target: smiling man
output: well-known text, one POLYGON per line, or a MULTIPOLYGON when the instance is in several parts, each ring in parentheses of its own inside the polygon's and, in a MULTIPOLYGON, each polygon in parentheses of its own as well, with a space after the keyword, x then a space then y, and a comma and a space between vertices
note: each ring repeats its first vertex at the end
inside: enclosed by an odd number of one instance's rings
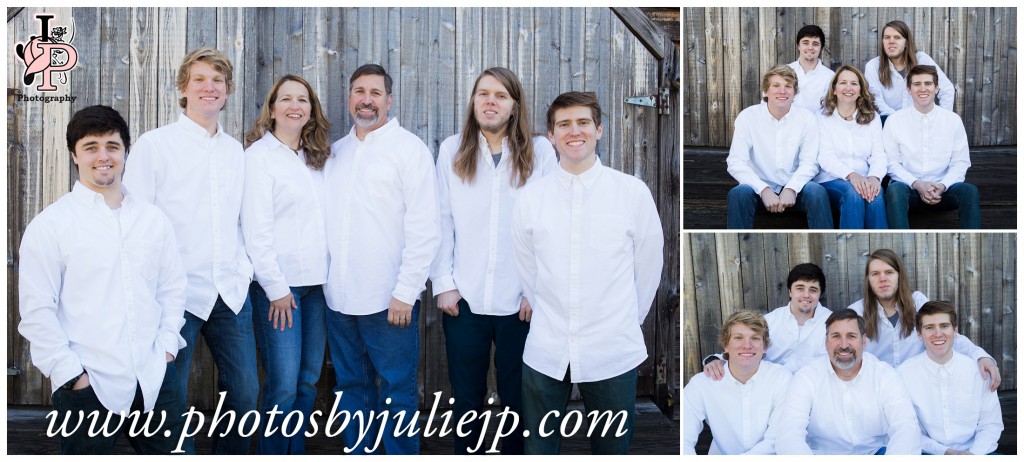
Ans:
POLYGON ((822 100, 828 91, 831 80, 835 73, 820 61, 821 52, 825 47, 825 35, 821 28, 816 25, 810 24, 804 26, 798 31, 796 41, 799 58, 788 66, 797 73, 800 91, 794 99, 794 105, 804 108, 813 113, 820 113, 822 109, 822 100))
POLYGON ((908 210, 918 208, 948 210, 959 209, 960 227, 964 229, 980 229, 979 193, 977 187, 965 181, 965 175, 971 164, 969 146, 964 126, 958 114, 934 104, 940 75, 934 66, 918 65, 909 70, 906 89, 913 99, 913 107, 904 108, 890 116, 883 129, 882 141, 889 160, 888 169, 891 180, 886 190, 887 219, 891 229, 909 229, 908 210))
MULTIPOLYGON (((185 56, 178 69, 176 85, 182 96, 178 102, 183 111, 174 122, 141 135, 126 165, 124 184, 141 200, 154 204, 168 216, 174 228, 188 280, 185 320, 181 333, 187 343, 175 360, 183 396, 187 396, 187 389, 197 336, 202 333, 217 368, 218 390, 225 392, 223 409, 239 416, 256 408, 258 389, 256 347, 248 289, 254 272, 244 248, 240 223, 244 177, 243 148, 236 139, 223 131, 218 118, 234 88, 232 64, 225 54, 212 48, 199 48, 185 56)), ((216 454, 248 454, 250 438, 242 435, 238 428, 228 429, 229 419, 223 419, 213 436, 211 450, 216 454)), ((190 451, 195 441, 188 437, 185 447, 190 451)))
POLYGON ((923 451, 928 454, 990 454, 996 449, 1000 435, 1004 429, 999 401, 995 392, 990 390, 989 379, 984 378, 972 359, 954 350, 953 345, 957 334, 957 314, 952 302, 932 301, 924 304, 916 315, 917 334, 925 346, 925 352, 910 359, 899 367, 898 371, 908 390, 913 390, 911 397, 920 425, 923 451))
POLYGON ((819 139, 816 119, 808 110, 793 106, 794 98, 799 92, 798 80, 794 70, 785 65, 776 65, 764 75, 761 85, 765 96, 762 103, 744 109, 736 118, 734 134, 727 159, 728 171, 740 184, 729 191, 727 202, 727 226, 731 229, 752 229, 756 211, 763 210, 778 214, 791 206, 806 212, 809 229, 833 229, 833 221, 828 197, 824 187, 810 180, 818 173, 817 158, 819 139))
POLYGON ((419 358, 419 300, 440 241, 433 158, 425 143, 388 115, 392 102, 392 79, 381 65, 365 64, 355 70, 349 80, 348 107, 354 125, 348 134, 331 145, 331 154, 324 167, 325 202, 328 250, 330 257, 325 294, 328 306, 327 319, 328 342, 337 384, 334 391, 342 393, 338 409, 367 419, 386 411, 390 414, 381 430, 379 418, 373 420, 367 437, 360 440, 358 425, 349 425, 343 433, 344 447, 358 454, 380 451, 375 436, 382 430, 381 444, 388 455, 419 453, 419 433, 411 419, 418 408, 417 374, 419 358))
POLYGON ((125 433, 140 454, 171 454, 183 425, 184 399, 173 362, 185 342, 179 332, 184 321, 186 278, 177 249, 173 230, 166 216, 158 208, 139 200, 120 184, 129 138, 128 125, 116 110, 106 106, 91 106, 75 113, 67 126, 67 145, 80 176, 71 192, 44 209, 27 227, 20 247, 19 284, 20 333, 30 342, 32 362, 51 380, 53 406, 59 422, 67 421, 71 435, 60 434, 60 449, 63 454, 111 454, 120 433, 125 433), (118 421, 118 413, 146 412, 138 417, 163 425, 154 435, 131 435, 128 423, 112 435, 92 434, 89 422, 118 421))
POLYGON ((816 359, 796 373, 790 383, 784 411, 779 423, 780 429, 776 442, 777 454, 834 454, 857 455, 884 454, 920 454, 921 444, 913 407, 904 385, 891 366, 864 352, 866 341, 864 319, 850 308, 833 311, 826 321, 826 357, 816 359))
POLYGON ((683 391, 683 420, 684 454, 695 454, 695 444, 706 420, 714 436, 708 454, 774 454, 775 437, 783 400, 792 374, 777 364, 761 361, 773 342, 769 336, 770 326, 761 314, 747 310, 741 310, 729 316, 723 324, 719 340, 725 352, 724 380, 716 382, 699 373, 692 378, 683 391))
POLYGON ((558 96, 547 109, 548 137, 560 155, 560 169, 526 187, 517 199, 511 224, 516 263, 524 295, 534 310, 523 356, 523 422, 528 432, 524 448, 527 454, 558 454, 560 447, 559 428, 573 384, 578 384, 590 421, 599 428, 589 441, 595 454, 627 454, 632 434, 638 365, 648 357, 641 326, 650 309, 662 275, 664 235, 650 190, 639 179, 602 165, 595 150, 603 132, 600 107, 594 92, 567 92, 558 96))
MULTIPOLYGON (((815 358, 825 355, 823 341, 825 330, 824 323, 832 311, 819 303, 820 296, 825 293, 826 283, 824 274, 820 267, 812 263, 804 263, 793 266, 787 278, 787 285, 791 303, 773 310, 764 316, 772 333, 772 341, 765 353, 766 360, 783 366, 791 372, 795 372, 815 358)), ((723 377, 723 362, 716 356, 705 357, 704 374, 716 381, 723 377)))

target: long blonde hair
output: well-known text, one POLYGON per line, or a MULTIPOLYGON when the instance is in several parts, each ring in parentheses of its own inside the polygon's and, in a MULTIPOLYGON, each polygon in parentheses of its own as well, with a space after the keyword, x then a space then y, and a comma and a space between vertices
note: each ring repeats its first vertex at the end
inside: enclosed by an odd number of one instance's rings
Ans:
POLYGON ((271 115, 271 108, 276 101, 278 91, 283 84, 288 81, 294 81, 304 86, 309 94, 311 106, 310 118, 303 128, 300 137, 300 145, 305 154, 306 164, 314 170, 322 170, 325 163, 330 154, 330 146, 328 140, 329 123, 316 94, 309 83, 301 77, 293 74, 287 74, 277 80, 266 97, 259 116, 245 137, 245 144, 246 148, 264 136, 268 131, 272 133, 275 127, 275 122, 271 115))

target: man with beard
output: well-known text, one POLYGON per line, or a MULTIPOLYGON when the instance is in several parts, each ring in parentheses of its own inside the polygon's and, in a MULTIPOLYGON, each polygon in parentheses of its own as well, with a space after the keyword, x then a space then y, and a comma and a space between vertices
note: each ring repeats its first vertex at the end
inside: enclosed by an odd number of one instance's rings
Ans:
MULTIPOLYGON (((442 310, 449 378, 452 386, 454 418, 457 422, 470 411, 482 412, 487 392, 487 378, 493 344, 497 387, 502 406, 521 414, 521 385, 523 352, 532 311, 529 301, 524 297, 514 262, 510 228, 513 206, 520 190, 558 168, 553 145, 543 137, 532 137, 525 95, 518 77, 510 69, 495 67, 483 71, 475 82, 462 132, 447 139, 440 145, 436 169, 441 226, 441 246, 430 272, 438 308, 442 310)), ((474 419, 466 436, 455 434, 454 453, 461 454, 482 451, 482 419, 474 419)), ((523 454, 523 431, 514 429, 502 442, 501 453, 506 454, 523 454)))
POLYGON ((419 438, 414 415, 419 405, 416 382, 419 354, 418 303, 440 241, 432 154, 424 143, 412 133, 402 128, 396 119, 387 117, 392 101, 392 79, 380 65, 367 64, 357 68, 350 79, 348 108, 355 124, 348 135, 334 143, 324 169, 326 224, 330 262, 326 286, 328 343, 337 381, 338 410, 367 420, 386 411, 387 419, 374 418, 362 440, 356 420, 343 431, 345 450, 357 453, 376 452, 381 441, 388 455, 419 453, 419 438))
MULTIPOLYGON (((765 316, 772 335, 772 341, 765 353, 765 360, 781 365, 793 373, 815 358, 826 354, 823 345, 825 330, 824 321, 833 312, 819 303, 819 297, 825 292, 826 280, 823 272, 818 265, 811 263, 802 263, 793 267, 789 273, 787 280, 790 298, 790 304, 774 309, 765 316)), ((716 381, 723 377, 723 362, 720 355, 712 355, 705 358, 704 374, 716 381)))
POLYGON ((891 366, 864 352, 865 342, 865 320, 849 308, 836 310, 826 320, 826 340, 827 358, 818 358, 797 372, 790 383, 788 398, 780 422, 780 433, 776 441, 777 454, 845 454, 860 455, 883 454, 921 454, 920 435, 913 407, 901 380, 891 366))

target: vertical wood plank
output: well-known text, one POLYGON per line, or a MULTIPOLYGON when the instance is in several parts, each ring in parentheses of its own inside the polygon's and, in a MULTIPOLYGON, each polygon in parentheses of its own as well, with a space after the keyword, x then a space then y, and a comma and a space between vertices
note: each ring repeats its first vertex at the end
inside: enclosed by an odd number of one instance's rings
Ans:
POLYGON ((187 11, 187 25, 186 50, 193 50, 201 47, 208 46, 217 48, 219 44, 218 36, 221 30, 218 26, 218 9, 214 7, 190 7, 187 11))
POLYGON ((700 268, 700 272, 694 270, 694 292, 698 301, 699 318, 698 323, 700 350, 701 357, 718 352, 719 348, 717 337, 722 321, 723 305, 720 298, 721 292, 718 284, 715 239, 714 234, 698 233, 690 234, 692 246, 692 260, 693 268, 700 268))
POLYGON ((724 97, 722 103, 722 114, 724 130, 720 138, 721 143, 731 143, 735 126, 733 122, 736 116, 744 107, 742 99, 743 92, 742 77, 742 64, 741 57, 743 52, 740 40, 740 19, 739 8, 723 8, 721 29, 723 50, 722 57, 724 77, 724 97))
MULTIPOLYGON (((707 71, 707 78, 706 105, 701 108, 706 108, 709 142, 715 145, 723 145, 729 142, 726 138, 727 133, 726 126, 726 117, 723 111, 725 96, 725 79, 723 59, 716 57, 716 59, 709 60, 706 67, 707 71)), ((705 13, 705 41, 708 51, 714 50, 714 55, 718 55, 726 47, 722 40, 723 34, 721 8, 706 8, 705 13)))
MULTIPOLYGON (((42 107, 43 119, 42 162, 43 186, 43 203, 47 205, 55 201, 71 190, 73 164, 67 147, 66 136, 66 128, 70 118, 70 103, 44 103, 42 107)), ((46 96, 58 97, 71 95, 70 75, 74 69, 54 76, 55 91, 46 93, 46 96)), ((72 8, 48 8, 46 11, 54 15, 53 21, 65 26, 70 31, 75 28, 71 25, 72 8)), ((51 22, 50 28, 58 26, 51 22)), ((36 82, 40 81, 37 75, 36 82)))
POLYGON ((683 384, 688 383, 689 379, 700 370, 702 355, 702 351, 700 339, 699 319, 700 313, 697 306, 697 279, 692 257, 696 252, 691 246, 691 239, 692 233, 683 233, 681 246, 683 250, 682 281, 683 285, 682 296, 683 311, 682 316, 683 341, 682 345, 683 365, 682 370, 683 384))
POLYGON ((736 311, 743 309, 742 290, 743 283, 740 272, 741 266, 741 260, 739 252, 739 246, 734 234, 715 234, 715 246, 719 286, 719 296, 721 300, 723 320, 736 311))
MULTIPOLYGON (((790 257, 788 235, 780 233, 769 233, 764 235, 765 262, 766 274, 773 274, 774 269, 779 268, 785 268, 787 272, 792 267, 790 257)), ((781 280, 777 277, 767 276, 768 289, 768 309, 788 304, 789 300, 788 293, 788 289, 785 283, 785 277, 781 280)), ((795 264, 799 262, 792 262, 795 264)))
MULTIPOLYGON (((706 66, 708 55, 705 45, 704 26, 704 14, 702 9, 696 8, 683 8, 683 14, 685 43, 684 63, 685 69, 683 73, 685 80, 684 88, 699 89, 705 88, 707 84, 707 71, 706 66)), ((706 130, 706 108, 707 103, 705 91, 686 91, 684 105, 684 126, 685 140, 686 145, 703 146, 709 145, 706 130)), ((749 39, 744 43, 750 43, 749 39)))
MULTIPOLYGON (((985 350, 998 364, 1002 368, 1004 353, 1001 338, 1001 331, 1003 323, 1002 298, 1002 284, 982 284, 980 295, 980 336, 971 340, 977 345, 985 345, 985 350)), ((1003 247, 1003 240, 1000 235, 990 234, 977 234, 980 238, 981 259, 981 281, 1002 281, 1004 272, 1002 255, 1005 251, 1003 247)))
POLYGON ((742 290, 743 298, 742 303, 744 308, 766 312, 772 310, 774 306, 769 305, 766 288, 769 284, 765 262, 764 238, 762 234, 752 233, 743 233, 735 236, 738 240, 740 264, 743 272, 743 281, 742 290))
POLYGON ((1002 382, 999 389, 1016 390, 1016 375, 1017 343, 1016 328, 1017 324, 1016 313, 1016 293, 1017 243, 1016 234, 1012 233, 999 235, 1003 242, 1002 265, 1002 302, 999 308, 1002 318, 998 332, 1000 338, 996 339, 1002 348, 1002 356, 998 358, 1003 382, 1002 382))
POLYGON ((183 8, 159 8, 157 30, 159 31, 155 50, 156 54, 156 69, 155 80, 151 76, 147 84, 156 87, 156 94, 155 107, 157 111, 156 125, 150 129, 176 121, 179 116, 181 109, 177 101, 180 95, 176 85, 177 72, 183 57, 187 54, 186 43, 187 9, 183 8))
POLYGON ((740 111, 749 106, 757 104, 761 101, 760 83, 762 75, 760 70, 761 48, 761 40, 759 28, 760 20, 759 8, 740 8, 740 25, 739 34, 741 46, 740 56, 741 70, 741 98, 740 107, 735 113, 729 112, 726 117, 730 119, 731 125, 740 111))
POLYGON ((959 306, 966 307, 966 311, 961 311, 964 315, 961 323, 960 332, 972 339, 980 339, 982 324, 982 312, 980 304, 982 283, 981 234, 973 233, 962 233, 960 237, 961 245, 960 250, 961 270, 960 293, 954 302, 959 306))
MULTIPOLYGON (((246 51, 247 42, 245 35, 246 18, 251 16, 252 9, 239 9, 218 8, 216 12, 217 35, 214 44, 217 49, 226 54, 233 64, 233 80, 235 84, 235 89, 220 117, 223 130, 228 134, 237 138, 240 142, 244 142, 244 137, 255 119, 246 124, 244 118, 246 106, 258 106, 262 104, 262 97, 251 100, 246 99, 246 89, 250 88, 246 51)), ((186 53, 194 48, 188 47, 186 53)))
MULTIPOLYGON (((948 11, 950 20, 949 35, 950 45, 948 61, 948 71, 944 68, 948 75, 954 74, 961 77, 953 81, 957 87, 953 110, 966 122, 966 104, 968 88, 973 86, 974 77, 972 72, 967 72, 966 64, 968 51, 966 45, 968 15, 965 8, 959 7, 950 7, 948 11)), ((968 132, 968 137, 972 133, 968 132)))
MULTIPOLYGON (((456 27, 455 39, 456 43, 455 68, 456 72, 454 84, 455 90, 455 103, 461 105, 470 101, 472 91, 475 80, 480 73, 487 68, 482 63, 484 45, 476 39, 483 33, 483 25, 482 8, 457 8, 455 21, 456 27)), ((459 111, 460 118, 466 116, 459 111)))
MULTIPOLYGON (((130 111, 134 124, 130 124, 129 130, 133 139, 137 139, 140 134, 159 126, 157 115, 160 106, 158 100, 158 87, 149 79, 157 73, 158 45, 159 40, 158 29, 158 10, 149 8, 132 8, 131 20, 130 89, 129 97, 130 111)), ((176 104, 178 94, 174 99, 176 104)))
MULTIPOLYGON (((537 86, 544 83, 544 77, 538 78, 534 69, 536 45, 535 19, 534 8, 509 8, 509 61, 507 67, 517 75, 524 89, 523 99, 529 109, 529 115, 533 132, 539 135, 546 135, 545 121, 544 117, 546 106, 542 104, 535 104, 534 96, 537 91, 537 86)), ((465 101, 452 101, 456 109, 455 114, 460 122, 465 115, 464 110, 469 99, 465 101)), ((588 63, 593 61, 588 58, 588 63)))

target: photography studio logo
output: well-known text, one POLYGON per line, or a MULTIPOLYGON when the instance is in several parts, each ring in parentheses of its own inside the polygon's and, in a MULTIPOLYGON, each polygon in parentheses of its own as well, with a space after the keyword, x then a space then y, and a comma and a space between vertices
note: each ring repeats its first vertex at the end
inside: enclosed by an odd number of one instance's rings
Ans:
POLYGON ((32 85, 38 76, 42 81, 34 88, 41 92, 54 92, 58 87, 54 84, 65 85, 69 82, 65 72, 73 69, 78 62, 77 50, 69 43, 73 38, 73 30, 69 37, 68 26, 50 27, 50 22, 55 16, 50 13, 40 13, 35 15, 40 24, 39 35, 32 35, 26 43, 17 43, 15 50, 16 55, 26 65, 23 79, 24 85, 32 85))

